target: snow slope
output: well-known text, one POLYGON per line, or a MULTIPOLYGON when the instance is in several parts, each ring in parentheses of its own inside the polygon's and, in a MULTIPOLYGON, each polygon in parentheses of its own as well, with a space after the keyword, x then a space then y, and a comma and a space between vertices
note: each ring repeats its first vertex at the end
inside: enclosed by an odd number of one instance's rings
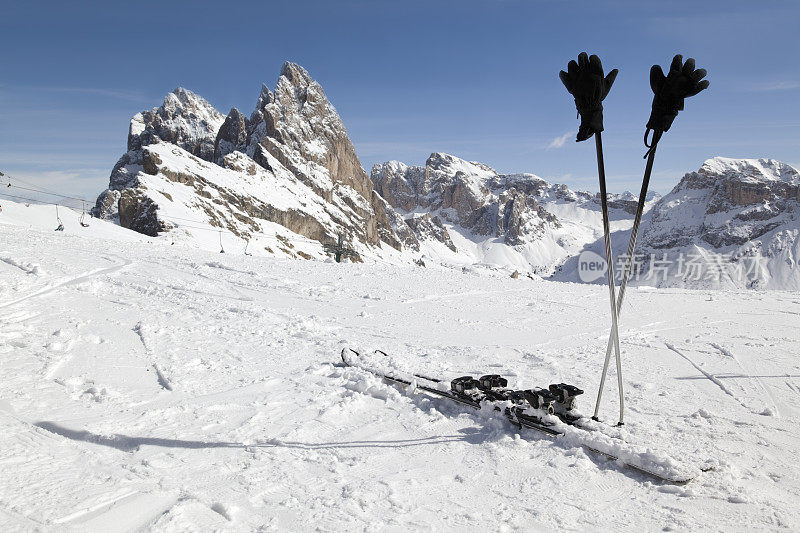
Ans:
MULTIPOLYGON (((715 468, 684 487, 660 485, 571 445, 514 429, 503 419, 404 391, 362 372, 335 364, 342 346, 385 349, 399 367, 448 376, 497 372, 523 388, 562 380, 584 387, 583 411, 591 411, 607 337, 606 292, 602 286, 513 279, 500 275, 385 264, 345 264, 216 253, 153 240, 95 219, 89 229, 67 225, 66 232, 54 232, 50 208, 4 204, 0 219, 0 481, 0 528, 4 531, 55 530, 93 531, 520 530, 798 530, 800 483, 798 424, 800 416, 800 337, 797 332, 800 298, 791 291, 630 289, 621 327, 628 412, 624 435, 631 442, 676 454, 690 464, 711 464, 715 468)), ((602 417, 612 422, 616 409, 613 387, 607 392, 602 417)))

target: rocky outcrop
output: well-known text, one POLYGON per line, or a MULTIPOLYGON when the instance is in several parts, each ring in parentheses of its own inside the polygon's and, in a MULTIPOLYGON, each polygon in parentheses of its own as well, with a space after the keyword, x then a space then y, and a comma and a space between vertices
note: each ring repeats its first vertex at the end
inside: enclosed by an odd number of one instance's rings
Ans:
POLYGON ((457 249, 453 243, 447 230, 442 223, 441 219, 436 216, 432 216, 428 213, 418 216, 413 216, 405 220, 406 224, 413 230, 414 234, 419 236, 423 239, 428 238, 441 242, 454 252, 457 252, 457 249))
POLYGON ((503 236, 506 243, 513 246, 523 244, 527 235, 538 235, 543 233, 548 226, 560 228, 561 224, 557 217, 548 211, 536 201, 536 193, 526 192, 512 188, 501 193, 499 198, 502 217, 498 222, 497 234, 503 236))
MULTIPOLYGON (((609 209, 620 209, 632 215, 635 215, 638 203, 636 199, 618 198, 609 198, 607 202, 609 209)), ((600 204, 601 200, 599 192, 596 196, 596 203, 600 204)))
POLYGON ((120 225, 126 227, 143 234, 155 237, 160 232, 165 230, 165 225, 164 221, 159 219, 157 215, 158 206, 152 199, 147 196, 145 191, 133 188, 131 189, 126 189, 119 193, 118 206, 120 225))
POLYGON ((232 108, 218 132, 215 142, 213 160, 218 163, 226 155, 235 151, 246 144, 247 138, 248 120, 238 109, 232 108))
POLYGON ((263 161, 264 152, 270 154, 293 172, 297 178, 313 189, 326 200, 344 204, 364 219, 362 240, 369 244, 379 244, 381 231, 386 236, 392 229, 381 224, 375 211, 383 206, 372 197, 373 187, 357 156, 341 119, 329 101, 320 85, 301 67, 292 63, 284 63, 274 94, 263 88, 251 119, 250 134, 244 150, 257 161, 263 161), (336 194, 338 189, 354 191, 363 201, 348 193, 336 194))

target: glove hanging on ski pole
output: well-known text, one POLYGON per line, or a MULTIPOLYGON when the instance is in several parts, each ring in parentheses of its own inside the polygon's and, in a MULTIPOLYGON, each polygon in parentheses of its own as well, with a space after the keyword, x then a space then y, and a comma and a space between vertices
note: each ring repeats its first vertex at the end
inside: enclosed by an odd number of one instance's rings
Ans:
POLYGON ((572 60, 568 63, 568 70, 560 72, 560 78, 567 89, 573 96, 581 122, 578 132, 576 142, 580 142, 589 138, 595 133, 603 131, 603 109, 602 102, 609 92, 618 73, 618 69, 614 69, 605 76, 600 59, 595 55, 589 56, 584 52, 578 55, 578 61, 572 60))
MULTIPOLYGON (((684 109, 684 100, 699 93, 709 86, 709 81, 703 79, 707 73, 705 69, 695 69, 695 59, 689 57, 684 64, 681 55, 674 55, 668 74, 665 76, 659 65, 653 65, 650 72, 650 84, 654 94, 651 114, 646 126, 645 139, 645 144, 648 148, 652 149, 658 141, 663 133, 667 132, 680 111, 684 109), (651 130, 653 131, 652 141, 648 143, 648 137, 651 130)), ((650 154, 649 150, 645 157, 650 154)))

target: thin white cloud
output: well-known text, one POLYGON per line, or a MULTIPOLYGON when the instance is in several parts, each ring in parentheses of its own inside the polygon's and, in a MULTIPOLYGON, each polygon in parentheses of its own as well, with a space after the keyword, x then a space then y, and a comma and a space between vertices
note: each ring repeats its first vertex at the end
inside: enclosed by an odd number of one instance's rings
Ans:
POLYGON ((568 138, 570 138, 575 132, 570 131, 561 136, 554 138, 547 147, 546 150, 556 149, 560 148, 564 146, 568 138))
POLYGON ((35 86, 31 87, 21 86, 4 86, 3 88, 7 89, 18 88, 24 90, 30 90, 61 93, 90 95, 134 102, 148 102, 153 100, 142 93, 133 91, 88 87, 52 86, 35 86))
POLYGON ((774 81, 765 83, 753 84, 749 87, 749 91, 754 92, 768 92, 786 90, 792 90, 800 88, 800 82, 792 81, 774 81))

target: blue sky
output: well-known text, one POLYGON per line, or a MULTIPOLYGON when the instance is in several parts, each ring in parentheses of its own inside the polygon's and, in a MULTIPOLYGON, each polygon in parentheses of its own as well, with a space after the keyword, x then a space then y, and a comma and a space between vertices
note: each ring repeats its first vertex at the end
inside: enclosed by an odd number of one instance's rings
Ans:
POLYGON ((273 88, 283 60, 301 63, 319 81, 344 120, 365 169, 390 158, 421 165, 433 150, 487 163, 502 172, 527 171, 583 190, 597 190, 593 143, 574 143, 577 126, 574 105, 558 79, 558 72, 581 51, 599 54, 606 68, 621 69, 605 105, 606 168, 611 191, 638 190, 644 165, 642 139, 652 97, 647 78, 652 63, 667 67, 675 52, 694 57, 709 73, 710 89, 691 99, 660 144, 652 187, 662 193, 709 157, 772 157, 800 167, 800 41, 797 30, 800 2, 778 0, 757 2, 535 1, 499 0, 426 1, 362 1, 218 3, 192 2, 5 2, 0 32, 0 170, 46 187, 93 199, 105 187, 112 166, 125 149, 128 121, 135 112, 159 105, 168 91, 182 85, 206 98, 224 114, 234 105, 249 115, 263 82, 273 88))

